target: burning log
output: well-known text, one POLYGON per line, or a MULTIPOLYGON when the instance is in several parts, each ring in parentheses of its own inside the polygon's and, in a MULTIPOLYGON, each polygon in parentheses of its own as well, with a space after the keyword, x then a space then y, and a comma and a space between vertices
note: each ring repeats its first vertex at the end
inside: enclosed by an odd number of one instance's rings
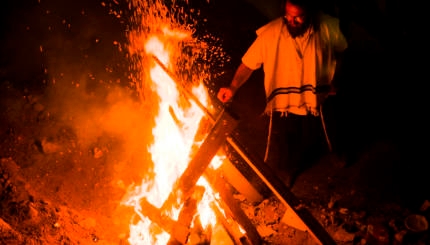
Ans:
POLYGON ((231 225, 232 222, 225 217, 224 216, 223 212, 219 209, 219 207, 214 204, 211 204, 211 207, 214 211, 217 217, 217 221, 219 221, 220 222, 227 233, 229 237, 233 242, 235 244, 243 244, 241 240, 242 236, 241 231, 233 228, 235 227, 231 225))
POLYGON ((225 182, 223 178, 213 170, 207 169, 205 176, 209 176, 207 178, 213 189, 219 192, 222 201, 224 202, 234 218, 241 226, 246 232, 246 236, 242 238, 246 240, 246 244, 261 244, 261 238, 257 230, 246 214, 244 212, 240 206, 239 201, 232 196, 233 190, 229 183, 225 182))
POLYGON ((149 218, 153 222, 155 223, 172 236, 175 240, 181 244, 185 244, 188 238, 190 231, 188 227, 172 219, 166 215, 163 215, 163 211, 154 206, 145 199, 140 199, 140 205, 142 208, 142 214, 149 218))
MULTIPOLYGON (((213 158, 223 143, 226 143, 235 150, 266 186, 287 208, 283 221, 300 230, 307 231, 314 237, 316 241, 322 244, 336 244, 327 232, 309 212, 305 209, 300 207, 300 202, 294 195, 285 185, 269 168, 262 160, 255 156, 244 151, 245 147, 236 139, 232 133, 238 124, 238 119, 224 109, 218 118, 214 123, 214 125, 210 132, 182 175, 177 181, 174 189, 163 206, 162 210, 167 210, 168 205, 174 204, 179 199, 186 201, 191 194, 194 187, 199 178, 203 175, 213 158)), ((195 96, 182 86, 177 86, 203 110, 210 119, 214 118, 208 110, 200 102, 195 96)), ((152 56, 158 65, 169 75, 173 78, 166 66, 155 56, 152 56)), ((231 209, 237 210, 234 203, 229 203, 231 209)), ((234 215, 241 216, 240 211, 234 215)), ((259 234, 251 231, 249 234, 259 234)), ((228 196, 224 196, 224 198, 228 200, 228 196)), ((249 231, 254 229, 248 227, 249 231)))
POLYGON ((192 193, 192 191, 198 180, 203 174, 209 165, 211 161, 221 146, 225 141, 226 137, 231 133, 238 124, 238 120, 229 113, 223 112, 216 121, 210 132, 200 147, 184 172, 177 181, 174 189, 169 197, 164 203, 162 210, 167 210, 171 204, 175 204, 178 198, 185 202, 192 193))
POLYGON ((203 174, 209 165, 211 161, 221 146, 225 141, 226 137, 234 130, 238 123, 238 120, 231 116, 231 113, 223 112, 218 119, 206 139, 202 144, 197 152, 180 178, 178 183, 178 187, 187 197, 187 192, 189 192, 195 185, 198 180, 203 174))
MULTIPOLYGON (((185 201, 180 213, 178 219, 177 223, 184 227, 190 227, 193 219, 197 211, 197 205, 198 201, 202 198, 204 192, 204 188, 195 188, 194 195, 190 198, 185 201)), ((180 240, 179 240, 174 236, 173 235, 168 243, 168 245, 179 245, 184 244, 184 242, 180 240)), ((188 237, 189 233, 187 236, 188 241, 188 237)))
MULTIPOLYGON (((203 112, 205 112, 206 115, 210 117, 211 120, 215 120, 213 116, 209 111, 200 101, 195 95, 182 86, 178 86, 179 89, 189 98, 196 103, 203 112)), ((157 56, 153 55, 152 56, 152 57, 154 60, 163 70, 168 75, 174 80, 175 76, 170 71, 161 61, 157 56)))

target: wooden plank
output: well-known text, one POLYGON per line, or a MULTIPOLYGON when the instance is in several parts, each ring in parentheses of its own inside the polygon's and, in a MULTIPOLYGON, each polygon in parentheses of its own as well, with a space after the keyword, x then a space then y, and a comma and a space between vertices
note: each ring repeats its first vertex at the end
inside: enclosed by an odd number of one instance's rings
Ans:
MULTIPOLYGON (((186 200, 192 192, 197 181, 204 172, 220 147, 225 142, 233 148, 270 190, 287 208, 286 217, 289 217, 291 224, 298 228, 308 232, 320 243, 326 245, 335 245, 336 243, 327 232, 308 210, 302 208, 299 201, 289 189, 285 185, 260 158, 250 153, 244 151, 245 146, 232 135, 233 130, 238 126, 238 118, 232 116, 231 112, 224 109, 216 121, 214 126, 185 171, 177 183, 178 189, 182 192, 181 195, 182 200, 186 200)), ((209 119, 213 120, 213 116, 206 107, 204 107, 196 97, 185 88, 179 84, 179 87, 185 95, 191 99, 205 112, 209 119)), ((153 57, 156 63, 170 76, 174 79, 173 75, 161 61, 155 55, 153 57)), ((172 193, 164 204, 176 203, 178 191, 172 191, 172 193)))
POLYGON ((224 112, 220 114, 214 125, 183 173, 176 182, 174 187, 171 193, 164 203, 161 209, 164 210, 170 210, 171 206, 176 204, 179 200, 186 201, 191 194, 198 180, 203 174, 211 162, 213 158, 219 149, 225 142, 226 138, 234 129, 239 121, 230 114, 224 111, 224 112))
POLYGON ((165 231, 169 233, 171 237, 174 237, 175 241, 181 244, 185 244, 189 236, 190 232, 188 227, 183 225, 172 219, 168 215, 163 215, 162 211, 143 198, 143 199, 139 200, 139 203, 142 209, 141 210, 142 214, 147 217, 165 231))
POLYGON ((230 212, 232 217, 234 217, 235 221, 244 229, 246 233, 245 237, 247 244, 258 245, 262 242, 261 238, 256 228, 240 206, 240 202, 234 198, 233 193, 233 189, 229 183, 225 181, 219 173, 211 169, 207 169, 205 176, 209 176, 206 178, 211 185, 213 189, 219 193, 221 201, 226 205, 225 210, 230 212))
POLYGON ((264 197, 259 190, 256 189, 247 178, 240 172, 234 163, 230 161, 230 158, 226 158, 223 162, 221 166, 217 170, 218 174, 222 176, 229 183, 251 203, 259 203, 264 200, 264 197))
POLYGON ((307 209, 302 206, 296 196, 292 193, 272 170, 263 161, 263 160, 257 157, 250 152, 245 152, 242 143, 233 137, 227 137, 227 142, 241 157, 254 171, 280 201, 284 204, 287 209, 285 216, 283 220, 285 222, 289 225, 296 228, 310 233, 319 244, 328 245, 336 245, 336 243, 332 237, 307 209))
MULTIPOLYGON (((198 200, 201 200, 204 192, 204 187, 202 191, 201 188, 195 188, 195 194, 184 202, 178 217, 177 225, 178 224, 181 226, 190 228, 195 214, 196 214, 197 210, 197 206, 198 200)), ((179 245, 184 244, 184 241, 178 240, 175 236, 171 236, 170 240, 168 241, 168 245, 179 245)))
POLYGON ((231 114, 224 111, 219 117, 212 128, 210 132, 189 164, 187 168, 181 176, 179 180, 178 188, 184 193, 186 193, 192 189, 195 185, 198 180, 202 175, 219 149, 225 142, 227 136, 234 130, 238 123, 237 119, 231 116, 231 114))

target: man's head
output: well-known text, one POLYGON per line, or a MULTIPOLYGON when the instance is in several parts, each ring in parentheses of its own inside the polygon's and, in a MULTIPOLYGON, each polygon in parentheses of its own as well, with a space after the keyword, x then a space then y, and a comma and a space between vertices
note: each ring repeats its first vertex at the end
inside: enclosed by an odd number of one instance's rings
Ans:
POLYGON ((283 5, 284 9, 284 16, 287 26, 289 33, 294 37, 300 36, 304 34, 313 24, 314 17, 315 13, 314 8, 310 0, 285 0, 283 5))

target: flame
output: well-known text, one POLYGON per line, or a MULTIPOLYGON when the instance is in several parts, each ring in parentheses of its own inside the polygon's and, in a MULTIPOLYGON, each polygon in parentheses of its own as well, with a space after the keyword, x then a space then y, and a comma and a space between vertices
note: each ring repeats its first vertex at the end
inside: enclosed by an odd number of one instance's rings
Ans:
MULTIPOLYGON (((137 8, 160 8, 150 10, 158 14, 152 17, 158 18, 159 22, 150 19, 151 27, 144 32, 140 31, 130 33, 130 41, 129 50, 131 54, 139 57, 139 69, 141 73, 140 78, 147 78, 138 89, 145 90, 149 88, 157 95, 148 98, 156 97, 158 103, 154 103, 157 113, 154 119, 155 123, 152 132, 154 139, 152 145, 147 149, 151 153, 153 165, 151 178, 142 180, 141 186, 136 186, 128 194, 123 203, 134 208, 139 220, 130 224, 129 244, 167 244, 171 235, 155 224, 143 214, 139 202, 143 198, 157 208, 161 208, 173 191, 175 183, 185 170, 193 155, 193 149, 202 142, 196 142, 200 125, 205 113, 194 101, 186 98, 180 93, 178 88, 179 84, 166 72, 166 68, 175 70, 175 60, 178 56, 180 43, 192 39, 192 33, 188 28, 172 24, 172 19, 165 18, 166 15, 158 13, 165 11, 165 7, 158 2, 152 5, 133 1, 137 8), (150 57, 156 57, 163 65, 156 62, 150 57)), ((204 228, 215 225, 216 217, 210 204, 217 201, 217 195, 203 176, 198 180, 197 185, 203 186, 205 191, 198 203, 198 209, 196 217, 204 228)), ((192 81, 191 91, 205 107, 210 107, 207 91, 202 80, 192 81)), ((177 220, 181 205, 172 207, 167 213, 171 219, 177 220)), ((211 163, 211 168, 216 168, 222 163, 222 156, 215 156, 211 163)), ((138 11, 140 19, 145 15, 138 11)), ((138 23, 146 23, 139 19, 138 23)))

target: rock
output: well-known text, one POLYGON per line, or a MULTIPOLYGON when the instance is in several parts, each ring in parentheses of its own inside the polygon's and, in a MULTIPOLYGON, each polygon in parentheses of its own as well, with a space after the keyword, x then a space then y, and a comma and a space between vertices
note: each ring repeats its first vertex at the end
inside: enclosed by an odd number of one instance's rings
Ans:
POLYGON ((99 158, 103 157, 104 154, 102 149, 98 147, 95 147, 93 150, 93 155, 95 159, 99 159, 99 158))
POLYGON ((36 104, 33 104, 33 109, 37 112, 42 112, 45 108, 42 104, 38 103, 34 103, 36 104))
POLYGON ((430 205, 430 201, 429 200, 425 200, 421 206, 420 209, 421 212, 423 212, 429 209, 430 205))
POLYGON ((44 153, 48 154, 57 152, 61 149, 60 145, 54 142, 50 141, 45 138, 40 142, 41 144, 41 145, 43 153, 44 153))
POLYGON ((340 214, 345 214, 343 215, 349 214, 349 209, 345 208, 340 208, 339 211, 340 214))
POLYGON ((22 235, 16 231, 7 223, 2 219, 0 217, 0 240, 2 243, 3 244, 11 244, 9 245, 18 244, 22 244, 23 242, 22 235))
POLYGON ((257 228, 257 230, 261 237, 267 237, 276 233, 270 226, 260 225, 258 225, 257 228))
POLYGON ((354 240, 355 236, 355 234, 354 233, 350 233, 348 232, 344 229, 340 227, 335 231, 334 235, 333 233, 333 238, 335 241, 342 242, 352 242, 354 240))
POLYGON ((379 223, 375 223, 373 224, 369 224, 367 228, 367 232, 369 236, 369 240, 378 244, 389 244, 389 233, 388 228, 384 225, 379 223))
POLYGON ((402 230, 402 231, 396 233, 394 236, 395 241, 396 241, 401 244, 403 243, 404 238, 407 233, 407 231, 406 230, 402 230))
POLYGON ((412 232, 417 233, 425 231, 428 229, 428 222, 426 218, 424 216, 416 214, 412 214, 408 216, 405 219, 404 224, 405 222, 405 227, 412 232))

